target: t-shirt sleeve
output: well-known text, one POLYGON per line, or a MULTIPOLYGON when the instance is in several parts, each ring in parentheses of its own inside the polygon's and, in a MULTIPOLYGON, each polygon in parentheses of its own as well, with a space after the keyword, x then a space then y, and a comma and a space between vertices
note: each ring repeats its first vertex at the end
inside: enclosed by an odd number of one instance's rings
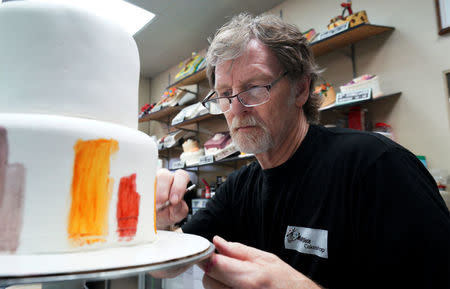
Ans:
POLYGON ((375 286, 393 288, 395 284, 400 288, 450 288, 450 214, 437 188, 435 181, 422 164, 413 154, 401 149, 395 149, 385 152, 364 172, 362 172, 360 194, 356 203, 358 233, 357 237, 360 254, 361 276, 375 286))
POLYGON ((199 235, 211 241, 214 236, 218 235, 224 238, 228 238, 230 230, 230 216, 233 187, 234 180, 232 176, 230 176, 225 183, 220 186, 214 196, 207 203, 206 208, 197 211, 188 222, 184 225, 182 227, 183 232, 192 234, 199 235))

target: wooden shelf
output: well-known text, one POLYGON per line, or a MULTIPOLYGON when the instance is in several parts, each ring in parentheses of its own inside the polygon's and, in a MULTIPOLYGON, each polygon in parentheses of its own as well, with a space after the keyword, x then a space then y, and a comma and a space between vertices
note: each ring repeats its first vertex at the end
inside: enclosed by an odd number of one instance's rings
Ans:
POLYGON ((196 165, 185 166, 186 169, 192 168, 196 168, 206 166, 212 166, 214 165, 227 163, 234 162, 242 160, 250 160, 255 158, 255 156, 253 155, 247 155, 249 156, 238 157, 240 156, 225 158, 218 161, 214 161, 214 162, 208 164, 196 165))
POLYGON ((320 108, 319 110, 320 112, 327 111, 338 110, 347 108, 360 105, 366 103, 376 102, 380 100, 387 99, 392 99, 401 95, 401 92, 396 92, 398 93, 394 93, 380 96, 379 97, 365 100, 358 101, 350 103, 343 104, 330 106, 324 108, 320 108))
POLYGON ((166 88, 167 89, 173 87, 177 87, 195 84, 198 83, 203 80, 206 79, 206 70, 205 68, 181 79, 173 83, 166 88))
POLYGON ((172 106, 174 107, 170 107, 164 108, 156 112, 151 113, 144 116, 143 118, 139 119, 139 122, 146 122, 152 120, 161 120, 161 119, 170 115, 176 112, 182 111, 181 110, 185 107, 183 106, 172 106))
POLYGON ((222 163, 238 161, 243 160, 248 160, 253 159, 256 157, 253 155, 250 155, 246 156, 241 156, 243 157, 238 156, 229 158, 225 158, 218 161, 213 162, 215 163, 222 163))
POLYGON ((222 117, 222 115, 217 115, 209 114, 209 113, 198 117, 192 118, 194 119, 189 119, 178 124, 171 126, 171 128, 176 128, 181 129, 185 126, 200 122, 205 120, 213 118, 222 117))
POLYGON ((158 157, 160 158, 164 158, 168 159, 170 157, 171 153, 172 152, 178 155, 178 154, 183 152, 181 145, 176 145, 176 146, 169 148, 164 148, 160 150, 158 150, 158 157))
POLYGON ((360 24, 360 25, 350 28, 328 38, 311 43, 310 46, 314 55, 316 57, 330 52, 338 48, 344 47, 357 42, 388 31, 392 31, 396 28, 392 27, 368 24, 360 24))
MULTIPOLYGON (((146 122, 152 120, 156 120, 158 121, 165 117, 166 117, 176 112, 178 112, 186 106, 180 106, 176 105, 178 106, 164 108, 159 111, 145 115, 142 119, 139 119, 139 122, 146 122)), ((173 87, 177 87, 195 84, 205 79, 206 79, 206 68, 201 70, 182 79, 181 79, 167 87, 166 89, 173 87)))
POLYGON ((164 148, 158 150, 158 152, 165 152, 171 150, 176 151, 180 151, 182 152, 183 150, 181 144, 177 145, 176 145, 169 148, 164 147, 164 148))

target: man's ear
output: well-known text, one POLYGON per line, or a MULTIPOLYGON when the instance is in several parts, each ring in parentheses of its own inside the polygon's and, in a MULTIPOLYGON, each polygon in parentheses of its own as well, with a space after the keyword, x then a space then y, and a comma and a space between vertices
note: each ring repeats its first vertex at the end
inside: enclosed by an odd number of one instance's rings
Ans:
POLYGON ((308 99, 310 87, 310 80, 311 82, 310 76, 304 76, 302 80, 298 81, 297 86, 297 94, 295 97, 295 103, 297 107, 301 108, 305 104, 308 99))

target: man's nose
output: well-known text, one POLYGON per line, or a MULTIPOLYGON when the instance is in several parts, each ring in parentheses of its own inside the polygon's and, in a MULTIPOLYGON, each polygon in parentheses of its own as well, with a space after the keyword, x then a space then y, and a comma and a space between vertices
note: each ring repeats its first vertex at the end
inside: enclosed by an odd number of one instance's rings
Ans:
POLYGON ((231 103, 230 106, 230 110, 234 115, 239 114, 243 112, 248 111, 248 107, 244 106, 239 100, 238 97, 234 97, 236 98, 233 98, 231 103))

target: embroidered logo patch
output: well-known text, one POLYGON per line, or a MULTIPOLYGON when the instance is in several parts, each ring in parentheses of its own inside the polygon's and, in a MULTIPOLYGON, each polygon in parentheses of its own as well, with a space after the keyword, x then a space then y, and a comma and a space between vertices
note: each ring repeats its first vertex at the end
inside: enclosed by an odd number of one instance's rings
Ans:
POLYGON ((328 230, 316 229, 302 227, 288 226, 284 240, 285 248, 295 250, 302 253, 315 255, 327 259, 328 257, 327 241, 328 239, 328 230))

